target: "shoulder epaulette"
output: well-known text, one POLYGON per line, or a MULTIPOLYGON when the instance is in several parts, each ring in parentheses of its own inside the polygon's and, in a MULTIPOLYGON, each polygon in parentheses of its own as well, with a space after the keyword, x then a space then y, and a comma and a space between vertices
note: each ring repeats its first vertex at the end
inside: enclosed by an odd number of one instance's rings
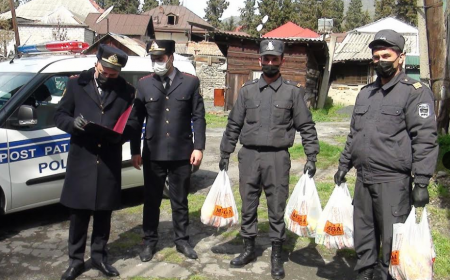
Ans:
POLYGON ((181 73, 186 75, 189 76, 194 77, 198 77, 194 75, 186 72, 181 72, 181 73))
POLYGON ((139 79, 139 81, 140 81, 147 78, 154 76, 154 73, 147 75, 139 79))
POLYGON ((258 81, 258 79, 253 79, 255 80, 245 82, 242 86, 242 87, 257 83, 258 81))
POLYGON ((416 90, 421 88, 423 87, 422 83, 416 80, 409 78, 405 78, 401 79, 401 82, 405 84, 407 84, 413 86, 416 90))
POLYGON ((293 81, 288 80, 284 80, 284 83, 289 85, 296 86, 298 88, 299 88, 303 85, 301 83, 297 83, 293 81))
POLYGON ((80 76, 78 75, 72 75, 68 78, 71 79, 77 78, 80 76))
POLYGON ((362 87, 361 90, 369 87, 374 85, 375 83, 376 82, 371 82, 373 83, 370 83, 362 87))

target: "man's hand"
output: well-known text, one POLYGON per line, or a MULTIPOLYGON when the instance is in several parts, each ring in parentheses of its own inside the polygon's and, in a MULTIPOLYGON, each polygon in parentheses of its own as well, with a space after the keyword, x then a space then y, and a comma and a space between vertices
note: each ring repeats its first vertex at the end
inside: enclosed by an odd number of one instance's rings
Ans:
POLYGON ((423 207, 427 204, 429 203, 429 195, 427 185, 423 184, 418 184, 416 183, 412 192, 413 202, 414 206, 417 207, 423 207))
POLYGON ((84 131, 84 126, 85 126, 89 123, 81 116, 79 116, 74 119, 74 127, 79 130, 84 131))
POLYGON ((334 180, 335 184, 339 186, 343 183, 347 181, 346 180, 345 177, 347 172, 337 169, 339 170, 335 173, 334 178, 334 180))
POLYGON ((142 160, 142 159, 141 155, 132 155, 132 158, 131 159, 133 167, 139 170, 141 170, 142 160))
POLYGON ((219 168, 221 172, 223 170, 228 171, 229 162, 229 158, 224 158, 222 156, 219 162, 219 168))
POLYGON ((191 155, 190 162, 191 164, 195 166, 199 166, 201 163, 203 156, 203 152, 200 150, 194 150, 191 155))
POLYGON ((315 162, 311 161, 307 161, 304 167, 304 173, 308 173, 309 177, 311 178, 315 175, 316 171, 316 169, 315 162))

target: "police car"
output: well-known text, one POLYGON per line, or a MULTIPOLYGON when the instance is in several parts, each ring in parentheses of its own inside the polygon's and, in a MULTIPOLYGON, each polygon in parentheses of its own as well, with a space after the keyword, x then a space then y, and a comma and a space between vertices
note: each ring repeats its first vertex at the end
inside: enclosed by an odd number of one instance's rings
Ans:
MULTIPOLYGON (((56 128, 53 116, 67 84, 69 77, 94 66, 97 59, 94 55, 42 55, 23 57, 0 63, 0 213, 6 214, 59 202, 61 192, 65 175, 70 135, 56 128)), ((149 58, 130 56, 121 74, 131 84, 136 85, 140 78, 153 72, 149 58)), ((131 166, 129 143, 125 143, 123 149, 122 189, 144 185, 142 173, 131 166)), ((190 61, 179 60, 175 59, 174 64, 180 71, 196 75, 194 67, 190 61)))

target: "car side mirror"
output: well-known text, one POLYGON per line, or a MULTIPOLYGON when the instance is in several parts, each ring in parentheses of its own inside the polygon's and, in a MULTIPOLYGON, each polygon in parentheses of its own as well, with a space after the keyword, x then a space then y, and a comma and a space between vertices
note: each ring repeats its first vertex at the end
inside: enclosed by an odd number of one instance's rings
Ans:
POLYGON ((27 105, 21 105, 11 116, 9 122, 10 120, 10 125, 16 127, 23 127, 36 125, 38 123, 37 118, 37 114, 35 108, 31 106, 27 105))

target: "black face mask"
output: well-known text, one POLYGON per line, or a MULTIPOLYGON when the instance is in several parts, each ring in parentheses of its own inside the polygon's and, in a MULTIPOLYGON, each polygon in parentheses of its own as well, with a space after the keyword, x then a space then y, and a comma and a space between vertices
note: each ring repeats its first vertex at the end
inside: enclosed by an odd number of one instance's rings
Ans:
POLYGON ((278 74, 280 70, 280 66, 278 65, 262 65, 262 70, 265 75, 270 78, 274 77, 278 74))
POLYGON ((103 74, 99 73, 98 74, 98 78, 96 79, 98 86, 102 89, 104 89, 111 88, 114 83, 114 81, 115 79, 105 77, 103 74))
POLYGON ((397 68, 394 68, 394 61, 380 61, 374 64, 374 68, 378 76, 382 78, 389 78, 393 76, 397 71, 397 68))

